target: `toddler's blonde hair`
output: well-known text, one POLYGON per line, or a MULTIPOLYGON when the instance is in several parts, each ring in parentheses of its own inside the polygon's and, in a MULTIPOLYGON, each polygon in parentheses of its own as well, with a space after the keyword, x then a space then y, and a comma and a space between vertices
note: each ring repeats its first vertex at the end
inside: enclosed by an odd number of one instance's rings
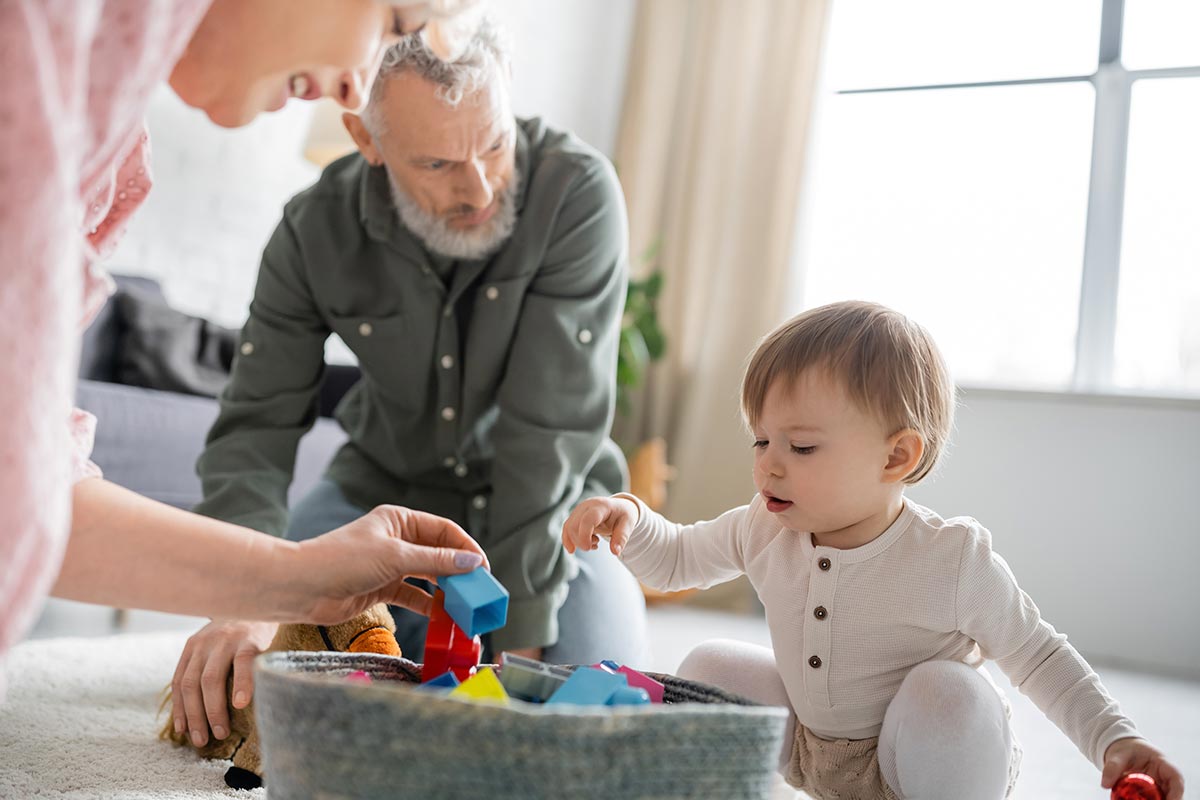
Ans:
POLYGON ((953 424, 956 390, 935 341, 925 329, 898 312, 876 303, 848 300, 808 310, 786 322, 765 337, 751 356, 742 385, 742 411, 751 428, 757 425, 770 385, 781 379, 792 382, 808 369, 823 369, 842 385, 858 408, 877 417, 891 433, 913 428, 924 440, 923 456, 903 482, 913 486, 929 474, 944 450, 953 424))

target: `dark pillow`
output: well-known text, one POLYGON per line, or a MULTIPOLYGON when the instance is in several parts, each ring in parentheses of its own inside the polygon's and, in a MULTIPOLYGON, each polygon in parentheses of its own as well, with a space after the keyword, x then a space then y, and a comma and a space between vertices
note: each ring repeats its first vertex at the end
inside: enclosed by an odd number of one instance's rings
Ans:
POLYGON ((113 299, 121 333, 117 351, 116 377, 118 382, 128 385, 212 397, 218 396, 228 379, 239 332, 170 308, 164 298, 135 287, 121 289, 113 299))

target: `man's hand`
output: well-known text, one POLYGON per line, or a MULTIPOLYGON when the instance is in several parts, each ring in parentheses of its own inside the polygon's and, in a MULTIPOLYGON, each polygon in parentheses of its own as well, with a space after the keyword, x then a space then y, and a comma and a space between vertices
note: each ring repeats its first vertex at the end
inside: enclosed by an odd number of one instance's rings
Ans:
POLYGON ((578 548, 587 551, 598 549, 600 537, 609 538, 612 554, 619 556, 638 520, 639 508, 633 501, 618 496, 589 498, 576 506, 564 524, 562 536, 564 546, 568 553, 574 553, 578 548))
POLYGON ((445 518, 396 506, 381 506, 362 517, 330 533, 300 543, 297 560, 287 563, 288 575, 279 577, 277 585, 286 586, 293 596, 298 618, 317 624, 335 624, 346 621, 378 602, 401 606, 428 616, 432 598, 424 591, 404 581, 408 576, 434 580, 439 576, 463 573, 488 564, 484 551, 460 526, 445 518))
POLYGON ((1106 751, 1101 781, 1102 788, 1109 789, 1123 776, 1130 773, 1144 773, 1154 779, 1165 800, 1183 800, 1184 783, 1182 775, 1176 767, 1168 762, 1164 754, 1144 739, 1136 737, 1118 739, 1110 745, 1106 751))
POLYGON ((253 697, 253 659, 268 647, 278 627, 275 623, 262 623, 228 621, 210 623, 188 639, 177 666, 172 682, 172 710, 175 732, 188 731, 193 744, 199 748, 208 742, 210 730, 216 739, 224 739, 231 729, 228 704, 227 683, 231 668, 233 672, 232 698, 234 707, 244 708, 253 697))

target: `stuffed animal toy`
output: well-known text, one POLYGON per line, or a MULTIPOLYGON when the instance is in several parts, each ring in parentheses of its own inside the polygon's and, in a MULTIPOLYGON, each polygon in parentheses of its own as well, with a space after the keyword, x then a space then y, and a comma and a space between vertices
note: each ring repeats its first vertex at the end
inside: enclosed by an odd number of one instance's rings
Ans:
MULTIPOLYGON (((268 651, 337 651, 359 653, 372 653, 399 656, 401 652, 394 636, 395 625, 385 604, 377 604, 348 622, 331 626, 281 624, 269 647, 268 651)), ((231 759, 233 763, 224 776, 227 785, 236 789, 253 789, 262 785, 261 755, 254 717, 253 699, 244 709, 230 708, 231 731, 225 739, 218 740, 211 736, 205 745, 196 749, 202 757, 210 759, 231 759)), ((187 732, 175 733, 172 716, 168 715, 166 723, 159 736, 178 745, 192 746, 187 732)), ((172 700, 169 686, 160 709, 165 709, 172 700)), ((227 684, 227 697, 232 691, 232 674, 227 684)))

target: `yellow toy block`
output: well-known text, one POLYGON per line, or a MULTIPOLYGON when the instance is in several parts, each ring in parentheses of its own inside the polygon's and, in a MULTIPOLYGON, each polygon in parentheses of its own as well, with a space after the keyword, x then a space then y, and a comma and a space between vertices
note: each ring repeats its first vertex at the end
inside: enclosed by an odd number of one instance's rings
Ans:
POLYGON ((449 693, 452 695, 461 696, 471 700, 495 703, 502 705, 508 705, 509 697, 494 670, 485 666, 449 693))

